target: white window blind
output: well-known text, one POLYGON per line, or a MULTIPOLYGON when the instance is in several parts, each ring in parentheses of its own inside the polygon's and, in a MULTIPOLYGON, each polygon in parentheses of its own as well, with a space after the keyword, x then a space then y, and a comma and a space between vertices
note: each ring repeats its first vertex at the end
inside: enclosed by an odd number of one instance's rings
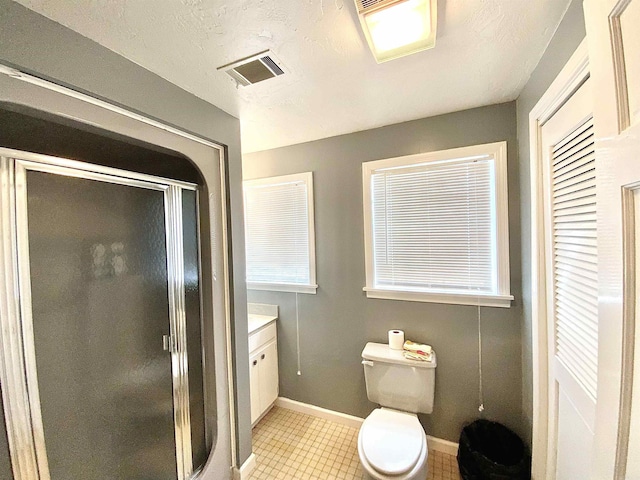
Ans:
POLYGON ((249 288, 273 290, 294 291, 306 293, 315 293, 315 255, 313 221, 312 172, 248 181, 244 182, 246 255, 247 261, 247 280, 249 288))
POLYGON ((510 299, 508 281, 508 241, 506 221, 506 172, 498 171, 504 168, 504 144, 486 145, 367 163, 365 169, 365 216, 368 248, 367 261, 367 290, 368 296, 451 303, 474 303, 507 305, 510 299), (498 204, 499 199, 505 202, 502 206, 498 204))

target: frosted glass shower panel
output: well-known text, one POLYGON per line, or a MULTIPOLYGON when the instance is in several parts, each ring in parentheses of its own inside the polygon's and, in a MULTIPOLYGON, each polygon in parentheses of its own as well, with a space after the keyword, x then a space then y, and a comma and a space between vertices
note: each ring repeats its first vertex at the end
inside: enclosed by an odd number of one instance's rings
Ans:
POLYGON ((204 465, 207 459, 209 449, 207 448, 205 434, 205 413, 202 335, 202 327, 200 301, 200 260, 198 239, 197 192, 185 190, 182 194, 182 203, 184 266, 185 309, 189 375, 189 395, 191 422, 191 435, 193 462, 194 470, 204 465))
POLYGON ((163 348, 163 336, 170 333, 168 298, 164 191, 28 170, 27 185, 28 238, 31 276, 34 346, 45 443, 52 480, 82 479, 87 480, 175 480, 177 476, 171 357, 163 348))

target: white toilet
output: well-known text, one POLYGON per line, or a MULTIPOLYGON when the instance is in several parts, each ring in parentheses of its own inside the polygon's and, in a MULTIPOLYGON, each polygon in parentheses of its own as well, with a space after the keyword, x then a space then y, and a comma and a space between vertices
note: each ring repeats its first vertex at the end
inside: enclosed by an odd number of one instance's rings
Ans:
POLYGON ((385 480, 424 480, 427 476, 427 463, 428 453, 426 435, 417 417, 417 413, 431 413, 433 408, 436 359, 434 352, 431 362, 425 362, 405 359, 401 350, 391 350, 387 344, 367 343, 362 353, 368 399, 382 406, 375 410, 365 419, 360 430, 358 440, 358 452, 366 479, 385 480))

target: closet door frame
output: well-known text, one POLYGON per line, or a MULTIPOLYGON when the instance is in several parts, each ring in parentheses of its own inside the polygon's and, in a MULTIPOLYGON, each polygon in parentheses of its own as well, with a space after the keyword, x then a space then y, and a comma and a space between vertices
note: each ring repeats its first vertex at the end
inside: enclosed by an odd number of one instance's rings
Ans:
POLYGON ((163 192, 167 263, 170 334, 167 347, 171 356, 171 369, 177 473, 177 480, 187 480, 193 474, 186 332, 182 213, 182 190, 197 191, 197 186, 189 183, 44 155, 0 148, 0 178, 2 185, 0 208, 2 215, 0 242, 0 287, 7 298, 14 299, 2 307, 1 327, 2 363, 5 367, 0 372, 4 395, 10 452, 15 480, 50 480, 42 420, 33 332, 27 210, 27 170, 79 178, 163 192))

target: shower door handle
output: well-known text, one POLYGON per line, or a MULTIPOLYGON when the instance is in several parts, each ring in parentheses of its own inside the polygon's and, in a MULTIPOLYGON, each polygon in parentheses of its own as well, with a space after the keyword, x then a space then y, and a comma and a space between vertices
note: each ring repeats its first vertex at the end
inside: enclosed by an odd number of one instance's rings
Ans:
POLYGON ((173 353, 174 349, 173 347, 172 336, 170 335, 163 335, 162 339, 163 349, 165 351, 169 351, 167 352, 173 353))

